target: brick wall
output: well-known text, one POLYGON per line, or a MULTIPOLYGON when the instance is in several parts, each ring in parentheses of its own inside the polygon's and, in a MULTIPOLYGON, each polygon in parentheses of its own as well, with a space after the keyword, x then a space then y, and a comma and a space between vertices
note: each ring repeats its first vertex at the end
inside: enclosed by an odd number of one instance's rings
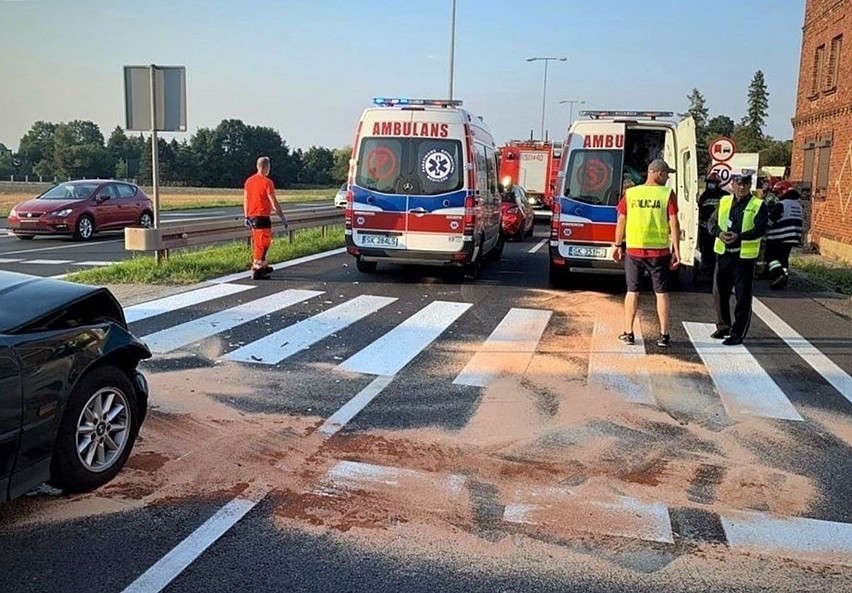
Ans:
POLYGON ((811 188, 811 199, 805 206, 809 214, 809 240, 818 247, 821 242, 852 244, 852 0, 806 0, 797 96, 796 114, 792 121, 794 130, 791 178, 811 188), (820 74, 814 87, 815 57, 822 51, 820 74), (813 157, 811 175, 805 170, 808 147, 813 157), (826 177, 820 173, 827 165, 827 183, 820 184, 826 177))

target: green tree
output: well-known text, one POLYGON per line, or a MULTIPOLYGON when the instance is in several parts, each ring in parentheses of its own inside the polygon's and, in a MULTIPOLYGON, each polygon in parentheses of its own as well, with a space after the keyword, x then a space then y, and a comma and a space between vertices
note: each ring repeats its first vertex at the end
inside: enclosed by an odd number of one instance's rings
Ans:
POLYGON ((4 144, 0 143, 0 178, 5 179, 17 173, 17 164, 13 155, 12 151, 7 148, 4 144))
POLYGON ((751 129, 751 135, 763 139, 763 130, 768 112, 768 104, 769 94, 762 71, 758 70, 753 77, 748 90, 748 104, 746 116, 742 119, 741 124, 751 129))
POLYGON ((301 182, 314 185, 331 185, 333 182, 334 156, 332 151, 327 148, 312 146, 305 152, 302 160, 303 164, 301 182))
POLYGON ((791 164, 792 156, 792 140, 776 141, 769 138, 765 147, 760 152, 760 164, 767 166, 783 166, 789 168, 791 164))
POLYGON ((67 123, 61 123, 56 127, 54 137, 53 170, 55 175, 64 178, 110 178, 114 173, 114 165, 105 146, 103 137, 97 125, 90 121, 75 120, 67 123))
POLYGON ((749 125, 740 124, 734 127, 733 138, 736 144, 738 152, 760 152, 764 147, 765 141, 761 133, 756 129, 749 125))
POLYGON ((705 128, 707 145, 715 139, 723 136, 726 137, 730 137, 733 135, 735 124, 733 120, 729 117, 724 115, 717 115, 708 121, 705 128))
POLYGON ((706 105, 706 101, 703 95, 698 88, 693 88, 691 93, 686 97, 689 101, 689 106, 686 112, 679 114, 682 119, 690 116, 694 119, 696 127, 696 140, 698 151, 698 161, 697 165, 700 171, 706 170, 710 164, 710 158, 707 150, 708 144, 706 127, 709 111, 706 105))
POLYGON ((352 146, 347 146, 338 149, 334 149, 333 154, 334 163, 331 174, 332 176, 332 181, 336 184, 342 184, 347 180, 349 171, 349 161, 352 155, 352 146))
POLYGON ((47 177, 52 177, 54 144, 54 137, 57 124, 38 120, 20 140, 18 154, 21 161, 22 174, 27 174, 31 172, 47 177))

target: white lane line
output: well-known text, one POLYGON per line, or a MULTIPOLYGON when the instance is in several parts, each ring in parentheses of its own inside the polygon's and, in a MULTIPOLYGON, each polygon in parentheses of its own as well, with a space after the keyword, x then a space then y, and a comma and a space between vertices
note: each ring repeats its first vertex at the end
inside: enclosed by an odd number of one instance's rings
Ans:
POLYGON ((16 263, 24 261, 23 259, 7 258, 0 258, 0 263, 16 263))
POLYGON ((43 265, 62 265, 71 263, 75 260, 42 259, 34 259, 32 260, 28 260, 24 263, 28 264, 43 265))
POLYGON ((711 376, 727 412, 733 417, 753 416, 800 421, 804 421, 780 388, 747 349, 743 345, 725 346, 718 340, 714 340, 708 336, 716 329, 713 324, 682 322, 689 337, 711 376))
POLYGON ((398 372, 433 341, 466 311, 472 306, 468 303, 434 301, 386 334, 339 365, 340 369, 352 372, 377 375, 392 376, 398 372))
POLYGON ((656 404, 651 385, 648 367, 641 362, 645 354, 644 342, 640 325, 637 320, 634 326, 635 345, 628 345, 619 341, 621 319, 611 320, 598 317, 595 323, 591 344, 591 351, 588 365, 587 384, 597 385, 622 397, 629 402, 651 405, 656 404))
POLYGON ((852 404, 852 377, 804 338, 756 297, 753 302, 754 311, 763 322, 788 344, 796 353, 850 402, 852 404))
MULTIPOLYGON (((78 248, 81 246, 77 243, 71 243, 73 244, 62 245, 50 247, 30 249, 6 252, 3 255, 14 255, 31 253, 51 250, 64 249, 78 248)), ((123 242, 125 240, 123 239, 118 240, 97 241, 96 245, 99 246, 114 243, 123 242)))
POLYGON ((158 593, 167 587, 174 579, 251 510, 262 497, 257 500, 235 499, 227 504, 126 588, 122 593, 158 593))
POLYGON ((166 353, 215 335, 317 296, 324 292, 290 289, 258 299, 215 313, 141 337, 153 353, 166 353))
POLYGON ((529 250, 528 253, 534 253, 538 252, 541 248, 548 244, 549 240, 549 239, 545 238, 547 239, 543 239, 529 250))
POLYGON ((552 311, 517 308, 512 308, 486 340, 453 382, 455 384, 481 387, 485 387, 498 377, 505 374, 522 375, 526 370, 535 352, 542 335, 552 315, 552 311))
POLYGON ((124 309, 125 316, 128 324, 212 300, 228 296, 255 288, 251 285, 217 284, 138 304, 124 309))
POLYGON ((397 300, 397 298, 366 295, 362 295, 253 342, 227 354, 224 358, 230 360, 274 365, 324 339, 397 300))
POLYGON ((119 262, 107 261, 97 261, 91 260, 93 261, 86 261, 74 262, 73 265, 78 266, 91 266, 96 267, 112 265, 113 263, 117 263, 119 262))
POLYGON ((558 533, 577 531, 672 544, 674 540, 668 508, 665 504, 657 502, 647 502, 627 496, 614 496, 608 500, 591 500, 575 495, 571 490, 563 488, 543 488, 513 493, 511 501, 504 508, 503 521, 509 523, 541 526, 558 533), (584 517, 584 521, 571 525, 564 525, 565 515, 567 509, 575 510, 584 517))
POLYGON ((318 428, 318 432, 329 437, 333 436, 372 401, 393 380, 394 376, 379 376, 330 417, 318 428))
MULTIPOLYGON (((336 249, 291 260, 273 265, 274 270, 279 270, 295 266, 342 253, 346 253, 346 247, 336 249)), ((249 272, 247 271, 232 274, 219 278, 208 281, 216 284, 231 282, 237 280, 244 280, 249 278, 249 272)))
POLYGON ((741 548, 778 555, 799 560, 807 560, 852 567, 852 524, 794 517, 775 517, 767 514, 754 512, 730 512, 719 515, 730 548, 741 548))
POLYGON ((377 465, 351 461, 341 461, 327 471, 322 484, 315 492, 326 495, 332 495, 342 490, 349 491, 361 491, 384 487, 397 487, 404 483, 409 489, 420 493, 437 489, 446 494, 458 496, 464 492, 466 480, 464 475, 452 474, 444 476, 426 471, 377 465))

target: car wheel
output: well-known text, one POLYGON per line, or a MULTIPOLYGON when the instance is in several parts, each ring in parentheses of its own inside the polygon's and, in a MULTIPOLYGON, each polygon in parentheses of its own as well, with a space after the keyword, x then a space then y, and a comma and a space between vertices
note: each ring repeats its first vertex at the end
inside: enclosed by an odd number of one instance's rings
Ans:
POLYGON ((151 213, 147 211, 141 213, 138 223, 139 227, 149 228, 153 227, 153 217, 151 213))
POLYGON ((56 438, 51 465, 50 484, 67 492, 80 492, 90 490, 106 484, 121 470, 130 454, 140 428, 140 418, 133 384, 124 372, 113 366, 103 366, 95 369, 84 376, 78 383, 68 401, 56 438))
POLYGON ((74 238, 78 240, 87 240, 91 238, 94 232, 94 224, 92 218, 88 215, 82 215, 78 220, 75 229, 74 238))
POLYGON ((27 235, 15 234, 16 237, 21 240, 32 240, 34 237, 34 235, 27 235))
POLYGON ((567 284, 568 272, 564 267, 555 265, 550 262, 549 273, 549 281, 551 286, 555 288, 564 288, 567 284))
POLYGON ((374 273, 377 268, 377 262, 371 262, 362 260, 361 257, 356 257, 356 266, 359 272, 366 273, 374 273))

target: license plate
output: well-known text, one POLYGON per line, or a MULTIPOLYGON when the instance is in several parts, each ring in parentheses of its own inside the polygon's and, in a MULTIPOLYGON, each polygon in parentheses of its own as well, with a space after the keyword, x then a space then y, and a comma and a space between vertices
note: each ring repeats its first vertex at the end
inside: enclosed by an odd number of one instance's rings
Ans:
POLYGON ((607 259, 607 248, 599 247, 573 246, 568 246, 568 256, 585 258, 602 259, 607 259))
POLYGON ((361 234, 361 244, 365 246, 369 245, 382 246, 397 247, 399 244, 399 237, 395 236, 377 235, 361 234))

